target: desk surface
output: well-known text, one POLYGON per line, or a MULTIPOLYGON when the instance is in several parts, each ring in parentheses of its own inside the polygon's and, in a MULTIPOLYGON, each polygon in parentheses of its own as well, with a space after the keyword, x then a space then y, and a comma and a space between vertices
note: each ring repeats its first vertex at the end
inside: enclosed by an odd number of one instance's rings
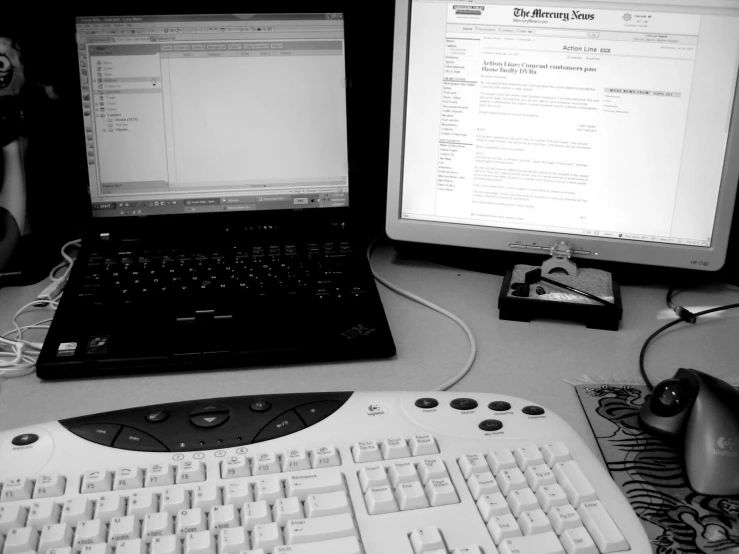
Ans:
MULTIPOLYGON (((619 332, 591 330, 578 323, 543 321, 523 323, 498 320, 497 299, 503 277, 452 268, 427 261, 402 257, 391 244, 378 247, 372 261, 376 271, 396 284, 460 316, 472 329, 478 344, 477 358, 470 372, 450 390, 492 392, 521 397, 544 406, 566 419, 597 452, 596 444, 571 383, 584 378, 600 383, 642 383, 638 370, 638 355, 643 342, 655 330, 675 317, 665 306, 666 286, 622 286, 624 315, 619 332)), ((164 402, 247 394, 342 390, 429 390, 459 372, 469 355, 469 345, 463 331, 453 321, 378 285, 397 347, 397 356, 386 360, 156 375, 55 382, 43 382, 33 374, 16 378, 0 379, 0 430, 91 413, 164 402)), ((739 310, 731 310, 692 326, 680 323, 655 341, 646 356, 647 371, 654 383, 671 376, 678 367, 693 367, 727 380, 736 376, 739 353, 739 310)), ((737 301, 738 292, 718 287, 681 293, 679 301, 687 307, 708 307, 737 301)), ((36 286, 0 290, 0 320, 9 330, 12 314, 43 288, 43 283, 36 286)))

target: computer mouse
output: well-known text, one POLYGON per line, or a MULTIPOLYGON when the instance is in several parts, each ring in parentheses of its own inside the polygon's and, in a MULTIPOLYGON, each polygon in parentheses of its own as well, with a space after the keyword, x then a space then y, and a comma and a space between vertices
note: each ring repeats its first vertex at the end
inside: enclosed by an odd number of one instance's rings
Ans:
POLYGON ((662 438, 683 441, 684 467, 689 484, 695 492, 712 496, 730 496, 739 494, 739 391, 724 381, 696 370, 680 368, 673 377, 658 384, 646 399, 639 412, 639 422, 643 429, 662 438))

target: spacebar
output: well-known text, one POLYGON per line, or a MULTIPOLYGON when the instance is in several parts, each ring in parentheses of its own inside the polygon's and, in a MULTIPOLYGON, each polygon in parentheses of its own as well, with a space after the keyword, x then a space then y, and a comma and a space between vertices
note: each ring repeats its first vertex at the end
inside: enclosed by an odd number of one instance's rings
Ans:
POLYGON ((278 546, 273 550, 273 554, 361 554, 361 548, 356 537, 346 537, 342 538, 284 546, 278 546))

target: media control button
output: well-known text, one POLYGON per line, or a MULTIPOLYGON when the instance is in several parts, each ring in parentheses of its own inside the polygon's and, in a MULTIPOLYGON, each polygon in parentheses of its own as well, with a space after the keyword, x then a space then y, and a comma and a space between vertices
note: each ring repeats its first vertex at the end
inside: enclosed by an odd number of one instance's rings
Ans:
POLYGON ((106 446, 112 446, 114 439, 122 427, 121 425, 100 423, 102 424, 91 423, 87 424, 83 424, 70 428, 71 432, 84 439, 106 446))
POLYGON ((503 427, 503 423, 501 421, 493 419, 483 420, 479 425, 479 428, 484 431, 498 431, 503 427))
POLYGON ((310 426, 326 418, 340 408, 344 403, 340 401, 327 400, 325 401, 313 402, 296 408, 296 411, 307 425, 310 426))
POLYGON ((544 408, 538 406, 532 405, 531 406, 527 406, 523 408, 522 407, 522 412, 528 415, 536 416, 537 415, 541 415, 545 413, 545 412, 544 408))
POLYGON ((12 444, 18 446, 26 446, 35 443, 39 439, 38 435, 30 433, 19 435, 12 439, 12 444))
POLYGON ((298 431, 306 427, 298 415, 294 410, 290 410, 275 418, 269 423, 258 433, 253 442, 260 442, 288 435, 298 431))
POLYGON ((415 401, 415 406, 424 409, 429 409, 434 408, 438 406, 438 402, 435 398, 421 398, 415 401))
POLYGON ((146 421, 153 423, 157 423, 165 421, 169 416, 168 412, 161 410, 154 410, 146 414, 146 421))
POLYGON ((151 435, 130 427, 124 426, 113 445, 114 448, 139 451, 158 452, 165 452, 169 450, 166 447, 151 435))
POLYGON ((507 411, 511 409, 511 404, 507 402, 503 401, 494 401, 488 404, 488 409, 495 411, 507 411))
POLYGON ((212 428, 220 426, 229 419, 229 412, 210 412, 207 413, 190 416, 190 422, 197 427, 202 428, 212 428))
POLYGON ((255 412, 264 412, 272 408, 271 403, 266 400, 261 399, 254 401, 250 404, 250 409, 255 412))
POLYGON ((470 410, 475 409, 478 405, 477 401, 469 398, 456 398, 450 402, 450 406, 455 409, 460 410, 470 410))

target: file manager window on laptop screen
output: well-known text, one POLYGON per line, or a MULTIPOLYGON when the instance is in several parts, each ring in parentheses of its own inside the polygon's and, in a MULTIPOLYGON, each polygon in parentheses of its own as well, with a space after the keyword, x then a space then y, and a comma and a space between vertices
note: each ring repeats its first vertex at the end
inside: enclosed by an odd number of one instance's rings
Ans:
POLYGON ((348 174, 343 15, 338 13, 320 14, 94 17, 77 17, 77 39, 90 187, 93 215, 99 217, 205 212, 337 207, 348 205, 348 174))

